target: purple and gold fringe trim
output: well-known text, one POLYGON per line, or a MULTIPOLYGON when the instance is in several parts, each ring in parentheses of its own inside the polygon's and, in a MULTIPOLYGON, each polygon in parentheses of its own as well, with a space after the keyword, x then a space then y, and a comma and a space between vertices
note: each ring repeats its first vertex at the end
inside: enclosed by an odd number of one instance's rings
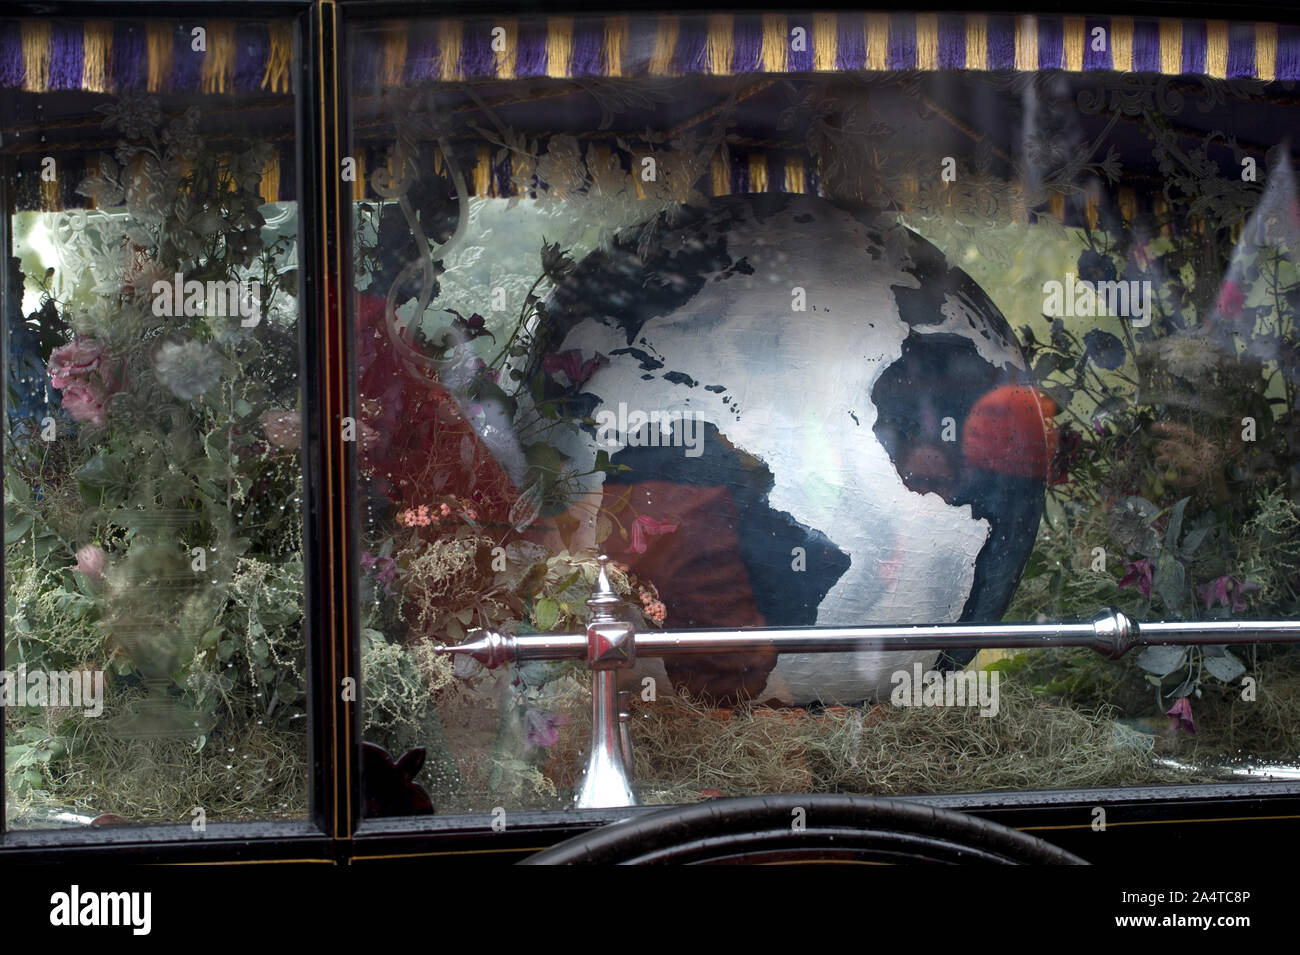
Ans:
POLYGON ((1099 70, 1273 80, 1300 80, 1300 27, 1267 23, 1115 17, 902 13, 794 13, 530 18, 389 22, 352 33, 350 59, 355 90, 368 93, 428 81, 479 81, 539 76, 556 78, 727 75, 760 72, 800 73, 855 70, 1099 70))
POLYGON ((20 89, 28 92, 79 91, 114 94, 128 91, 171 92, 201 92, 210 94, 287 93, 292 90, 293 32, 292 23, 212 20, 183 24, 167 20, 127 21, 56 19, 0 20, 0 89, 20 89), (206 31, 206 50, 192 50, 191 29, 201 25, 206 31))

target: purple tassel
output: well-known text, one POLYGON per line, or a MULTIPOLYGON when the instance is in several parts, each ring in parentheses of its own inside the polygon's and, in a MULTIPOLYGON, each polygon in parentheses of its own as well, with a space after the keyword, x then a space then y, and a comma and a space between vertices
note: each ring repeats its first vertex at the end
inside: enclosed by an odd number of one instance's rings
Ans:
POLYGON ((1278 24, 1278 39, 1276 57, 1276 80, 1300 80, 1300 26, 1287 24, 1278 24))
POLYGON ((1113 69, 1113 63, 1110 40, 1111 36, 1109 19, 1087 18, 1085 22, 1085 33, 1082 65, 1084 70, 1108 70, 1113 69), (1107 38, 1106 48, 1101 51, 1094 51, 1092 42, 1093 32, 1097 27, 1103 29, 1107 38))
POLYGON ((887 67, 891 70, 907 70, 916 68, 916 31, 914 14, 891 14, 890 19, 887 50, 887 67))
POLYGON ((492 24, 485 21, 466 23, 462 36, 459 69, 460 75, 467 79, 481 79, 495 76, 495 55, 491 47, 491 34, 492 24))
POLYGON ((178 29, 174 35, 173 62, 170 91, 181 92, 197 92, 200 85, 203 54, 193 51, 191 47, 192 37, 188 31, 178 29))
POLYGON ((705 18, 692 16, 684 16, 680 20, 676 47, 673 64, 675 72, 681 75, 697 74, 702 71, 705 61, 707 34, 707 22, 705 18))
POLYGON ((512 168, 511 155, 508 150, 499 162, 492 162, 492 171, 495 179, 497 195, 501 197, 508 197, 514 195, 514 188, 512 180, 512 168))
POLYGON ((408 38, 407 57, 404 72, 405 82, 409 85, 416 85, 437 75, 438 35, 436 24, 420 21, 411 22, 408 38))
POLYGON ((23 82, 24 72, 20 24, 15 21, 6 21, 0 25, 0 88, 21 88, 23 82))
POLYGON ((235 30, 235 43, 236 47, 234 79, 236 92, 254 92, 259 90, 270 53, 270 37, 269 30, 264 24, 250 23, 237 23, 235 30))
POLYGON ((359 91, 373 92, 378 88, 379 68, 383 38, 382 31, 377 30, 356 31, 351 38, 352 68, 352 77, 354 88, 359 91))
POLYGON ((732 60, 730 66, 731 72, 738 74, 758 72, 761 61, 762 27, 761 17, 737 15, 734 20, 732 60))
POLYGON ((604 27, 603 20, 598 17, 582 17, 575 20, 573 32, 573 44, 569 72, 569 76, 601 76, 601 52, 603 43, 604 27))
POLYGON ((805 45, 805 50, 790 50, 787 56, 787 72, 810 72, 814 69, 813 32, 811 18, 806 16, 792 16, 787 19, 787 38, 791 36, 790 31, 799 26, 804 29, 805 45))
POLYGON ((280 172, 277 196, 277 201, 293 201, 297 198, 296 183, 295 149, 277 147, 280 166, 280 172))
POLYGON ((1134 21, 1134 27, 1132 53, 1132 71, 1137 72, 1150 72, 1159 73, 1161 69, 1160 54, 1159 25, 1155 20, 1145 19, 1134 21))
POLYGON ((964 17, 959 15, 943 14, 938 17, 938 69, 962 69, 966 67, 966 26, 964 17))
POLYGON ((1038 69, 1061 69, 1063 65, 1063 21, 1057 16, 1041 16, 1037 18, 1038 36, 1038 69))
POLYGON ((810 195, 822 195, 821 188, 821 182, 816 170, 816 163, 809 160, 804 162, 805 177, 805 192, 810 195))
POLYGON ((990 15, 987 20, 986 34, 987 38, 987 68, 992 70, 1015 69, 1015 24, 1011 17, 990 15))
POLYGON ((1191 21, 1183 20, 1183 27, 1182 71, 1186 74, 1198 74, 1204 72, 1206 63, 1207 41, 1206 26, 1204 22, 1191 21))
POLYGON ((52 21, 51 36, 51 54, 49 74, 49 90, 80 90, 81 84, 84 54, 83 43, 83 28, 81 22, 56 19, 52 21))
POLYGON ((864 68, 866 60, 866 49, 864 33, 864 18, 861 14, 839 13, 837 20, 837 31, 838 35, 836 68, 840 70, 860 70, 864 68))
POLYGON ((114 89, 120 92, 141 90, 145 88, 147 79, 146 68, 147 58, 145 28, 140 22, 115 21, 110 69, 114 89))
POLYGON ((547 34, 545 18, 531 18, 520 21, 518 29, 518 48, 515 71, 518 77, 540 76, 545 75, 547 64, 547 34))
POLYGON ((1226 75, 1229 79, 1255 76, 1255 29, 1253 23, 1230 23, 1229 28, 1228 51, 1226 75))

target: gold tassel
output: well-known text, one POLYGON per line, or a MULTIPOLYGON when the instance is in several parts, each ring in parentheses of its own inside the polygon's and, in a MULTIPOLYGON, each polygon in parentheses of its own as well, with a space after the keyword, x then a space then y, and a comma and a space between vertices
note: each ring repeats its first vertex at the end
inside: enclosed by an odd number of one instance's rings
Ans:
POLYGON ((367 181, 366 159, 364 149, 358 149, 353 157, 355 161, 354 173, 355 177, 352 185, 353 201, 365 201, 367 181))
POLYGON ((1118 205, 1124 224, 1131 224, 1136 218, 1138 205, 1136 191, 1128 186, 1118 190, 1118 205))
POLYGON ((476 163, 473 172, 474 187, 473 194, 479 197, 485 197, 491 195, 492 181, 490 162, 490 149, 487 145, 478 146, 476 163))
POLYGON ((30 92, 44 92, 48 89, 49 73, 51 57, 51 24, 49 20, 23 20, 21 27, 21 41, 25 72, 23 89, 30 92))
POLYGON ((814 70, 820 72, 833 72, 836 68, 838 48, 837 15, 832 13, 814 13, 812 25, 814 60, 814 70))
POLYGON ((987 66, 987 16, 980 14, 967 15, 966 29, 965 68, 971 70, 985 70, 987 66))
POLYGON ((1049 205, 1050 211, 1053 217, 1060 222, 1064 222, 1066 208, 1065 195, 1059 192, 1053 192, 1049 200, 1049 205))
POLYGON ((261 89, 268 89, 274 93, 286 93, 290 91, 290 75, 293 59, 293 26, 291 22, 272 21, 269 26, 270 46, 265 72, 260 84, 261 89))
POLYGON ((41 183, 42 210, 46 212, 57 212, 62 210, 59 188, 59 183, 57 179, 48 181, 43 179, 41 183))
POLYGON ((463 23, 458 20, 444 20, 439 23, 439 78, 445 82, 460 79, 460 61, 463 33, 463 23))
POLYGON ((748 159, 749 191, 755 193, 764 193, 769 191, 766 153, 750 153, 748 159))
POLYGON ((609 16, 605 22, 603 59, 604 75, 610 77, 621 77, 624 71, 623 58, 627 43, 629 28, 629 17, 625 15, 609 16))
POLYGON ((1228 50, 1229 27, 1227 21, 1215 20, 1206 22, 1206 74, 1212 77, 1222 79, 1226 77, 1228 50))
POLYGON ((518 39, 518 22, 514 19, 501 21, 498 25, 504 30, 504 49, 494 52, 494 65, 495 75, 501 79, 511 79, 515 77, 517 59, 518 39))
POLYGON ((233 74, 235 63, 235 26, 233 21, 214 20, 207 23, 207 50, 203 57, 201 75, 201 88, 204 93, 226 93, 228 83, 233 87, 233 74))
POLYGON ((1110 41, 1111 45, 1113 66, 1116 71, 1123 72, 1129 72, 1132 68, 1133 22, 1132 17, 1113 17, 1111 21, 1110 41))
POLYGON ((1090 230, 1095 230, 1099 219, 1099 197, 1095 188, 1089 187, 1085 194, 1085 217, 1090 230))
POLYGON ((1038 42, 1036 17, 1029 15, 1017 17, 1015 33, 1015 49, 1014 68, 1018 71, 1032 72, 1038 70, 1038 42))
POLYGON ((801 157, 791 156, 786 159, 784 170, 785 184, 785 192, 795 194, 806 194, 804 164, 801 157))
POLYGON ((938 70, 938 15, 917 13, 915 20, 916 52, 917 59, 916 65, 919 70, 938 70))
POLYGON ((1072 72, 1082 72, 1084 51, 1088 41, 1085 17, 1067 16, 1063 20, 1063 69, 1072 72))
POLYGON ((404 22, 393 21, 386 24, 384 32, 381 72, 381 85, 389 90, 402 87, 406 63, 408 27, 404 22))
POLYGON ((766 72, 784 73, 787 69, 787 57, 788 43, 786 29, 786 18, 782 15, 764 14, 762 18, 762 33, 760 63, 760 68, 766 72))
POLYGON ((273 150, 266 166, 263 170, 259 185, 259 194, 265 204, 274 203, 278 201, 280 177, 280 160, 278 151, 273 150))
POLYGON ((1159 31, 1161 72, 1166 75, 1177 75, 1181 73, 1182 53, 1182 41, 1183 29, 1181 20, 1173 19, 1161 19, 1158 26, 1159 31))
POLYGON ((574 21, 572 17, 547 17, 547 64, 546 75, 550 77, 564 78, 569 76, 571 66, 573 27, 574 21))
POLYGON ((653 76, 672 76, 673 60, 677 41, 679 26, 678 18, 673 15, 660 15, 654 39, 654 43, 649 64, 649 73, 653 76))
POLYGON ((730 194, 730 180, 729 171, 721 153, 715 153, 711 161, 710 168, 711 192, 712 196, 724 196, 730 194))
POLYGON ((1169 210, 1169 206, 1162 193, 1158 192, 1152 198, 1153 210, 1157 221, 1162 221, 1161 228, 1161 235, 1168 238, 1171 234, 1171 226, 1167 221, 1163 221, 1169 210))
POLYGON ((868 13, 865 18, 866 40, 866 68, 873 70, 885 70, 887 66, 889 15, 878 13, 868 13))
POLYGON ((1255 24, 1255 58, 1256 74, 1259 79, 1268 82, 1275 81, 1276 75, 1277 24, 1260 22, 1255 24))
POLYGON ((166 92, 169 83, 172 67, 174 39, 174 27, 171 22, 150 20, 146 22, 146 39, 148 59, 148 67, 147 88, 148 92, 166 92))
POLYGON ((113 26, 111 21, 99 20, 86 20, 83 27, 83 64, 81 84, 83 90, 93 92, 109 92, 113 26))
POLYGON ((729 75, 734 45, 734 16, 729 14, 709 16, 707 22, 706 47, 707 71, 715 75, 729 75))

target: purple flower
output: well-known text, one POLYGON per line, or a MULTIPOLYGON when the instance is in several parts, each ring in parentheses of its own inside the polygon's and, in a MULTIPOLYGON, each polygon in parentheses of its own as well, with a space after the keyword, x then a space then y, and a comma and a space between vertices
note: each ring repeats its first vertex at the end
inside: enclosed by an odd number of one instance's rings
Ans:
POLYGON ((395 559, 391 557, 376 557, 367 552, 363 552, 361 558, 362 567, 369 571, 378 568, 377 581, 385 586, 385 593, 392 594, 391 583, 394 577, 397 567, 395 559))
POLYGON ((1153 569, 1149 560, 1144 558, 1132 562, 1125 560, 1125 575, 1119 583, 1120 587, 1136 586, 1139 591, 1145 598, 1150 599, 1152 594, 1153 569))
POLYGON ((528 708, 524 716, 525 734, 528 744, 542 748, 548 748, 555 745, 559 738, 558 728, 570 722, 568 718, 535 708, 528 708))
POLYGON ((1229 608, 1234 613, 1246 610, 1248 605, 1244 595, 1260 589, 1258 584, 1243 582, 1234 576, 1224 575, 1201 587, 1198 592, 1208 610, 1217 603, 1229 608))
POLYGON ((1170 731, 1183 730, 1193 736, 1197 735, 1190 702, 1187 697, 1181 697, 1165 715, 1171 719, 1170 731))

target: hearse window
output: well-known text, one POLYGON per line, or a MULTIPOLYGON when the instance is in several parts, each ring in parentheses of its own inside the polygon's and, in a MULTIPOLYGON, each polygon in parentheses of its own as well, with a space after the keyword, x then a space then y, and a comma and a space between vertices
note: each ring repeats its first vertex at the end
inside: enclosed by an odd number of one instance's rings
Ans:
POLYGON ((372 815, 485 812, 787 792, 911 794, 1289 778, 1295 775, 1300 681, 1292 627, 1300 584, 1300 471, 1296 471, 1300 215, 1286 123, 1300 52, 1296 30, 1266 24, 1115 18, 797 13, 792 14, 421 19, 354 24, 347 36, 356 396, 355 442, 366 812, 372 815), (858 644, 847 653, 786 652, 801 629, 983 624, 983 642, 858 644), (603 757, 622 762, 605 794, 589 792, 603 757), (1043 627, 992 632, 1004 620, 1043 627))
POLYGON ((27 18, 0 22, 0 127, 4 164, 5 547, 4 732, 6 827, 18 830, 126 823, 187 824, 200 834, 208 823, 299 819, 307 811, 307 757, 297 211, 294 183, 294 32, 290 21, 27 18))

